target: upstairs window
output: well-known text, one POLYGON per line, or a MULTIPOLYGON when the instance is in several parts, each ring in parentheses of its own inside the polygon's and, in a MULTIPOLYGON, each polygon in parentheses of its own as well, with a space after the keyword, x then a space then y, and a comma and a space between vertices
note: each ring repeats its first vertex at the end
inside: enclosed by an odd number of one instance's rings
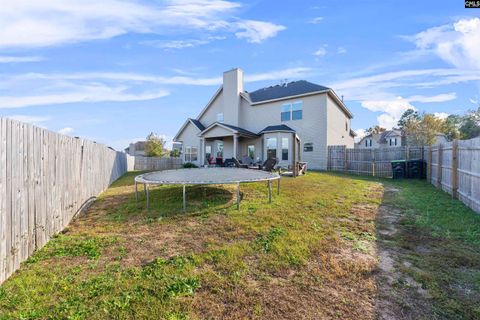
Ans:
POLYGON ((302 114, 303 104, 301 100, 300 102, 296 102, 292 104, 292 120, 301 120, 302 118, 302 114))
POLYGON ((281 108, 281 121, 300 120, 303 118, 303 102, 301 101, 296 101, 298 102, 283 104, 281 108))
POLYGON ((222 113, 218 113, 217 116, 217 122, 223 123, 224 121, 224 114, 222 113))
POLYGON ((284 104, 283 106, 282 104, 281 115, 281 121, 287 121, 291 120, 291 105, 289 104, 284 104))
POLYGON ((304 152, 313 152, 313 143, 309 142, 305 143, 304 144, 304 152))

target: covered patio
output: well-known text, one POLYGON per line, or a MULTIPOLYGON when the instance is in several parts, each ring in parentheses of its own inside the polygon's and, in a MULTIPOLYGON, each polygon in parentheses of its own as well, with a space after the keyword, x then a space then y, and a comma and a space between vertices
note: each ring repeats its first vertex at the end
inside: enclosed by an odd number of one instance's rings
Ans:
POLYGON ((266 159, 274 158, 278 160, 277 166, 291 171, 293 176, 298 176, 298 164, 301 160, 301 140, 294 130, 284 125, 274 126, 270 126, 264 129, 257 134, 242 128, 227 124, 215 122, 197 135, 200 137, 200 146, 199 155, 200 165, 220 165, 227 159, 235 158, 245 164, 262 164, 266 159))

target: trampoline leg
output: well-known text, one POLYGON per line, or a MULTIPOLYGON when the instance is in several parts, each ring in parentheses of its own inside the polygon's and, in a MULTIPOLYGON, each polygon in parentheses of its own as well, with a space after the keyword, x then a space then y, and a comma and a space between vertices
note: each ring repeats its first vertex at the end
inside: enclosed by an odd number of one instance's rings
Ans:
POLYGON ((136 180, 135 182, 135 199, 137 203, 138 201, 138 186, 136 180))
POLYGON ((145 182, 144 184, 144 191, 145 197, 147 194, 147 188, 145 182))
POLYGON ((237 200, 237 210, 239 210, 240 202, 240 183, 237 183, 237 196, 236 194, 237 200))
POLYGON ((187 186, 183 185, 183 212, 186 212, 186 187, 187 186))
POLYGON ((271 182, 269 179, 268 184, 268 193, 269 203, 271 203, 272 197, 271 182))
POLYGON ((149 186, 145 184, 146 195, 147 201, 147 212, 150 208, 150 204, 149 193, 149 186))
POLYGON ((277 195, 281 194, 280 193, 280 179, 279 177, 277 184, 277 195))

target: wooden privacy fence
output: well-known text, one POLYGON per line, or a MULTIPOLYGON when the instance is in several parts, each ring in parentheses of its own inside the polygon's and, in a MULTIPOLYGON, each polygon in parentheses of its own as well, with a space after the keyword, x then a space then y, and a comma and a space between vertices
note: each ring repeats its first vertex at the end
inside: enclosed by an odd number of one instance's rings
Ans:
POLYGON ((333 171, 338 171, 382 177, 392 177, 391 161, 398 160, 423 159, 424 155, 424 147, 402 147, 362 149, 353 149, 342 146, 328 146, 328 164, 327 169, 333 171))
POLYGON ((77 212, 88 202, 104 190, 115 180, 126 172, 128 164, 126 155, 96 143, 59 134, 10 119, 0 118, 0 284, 19 267, 21 262, 28 258, 33 252, 47 243, 51 236, 65 228, 77 212))
POLYGON ((425 148, 425 157, 427 160, 427 178, 435 186, 451 194, 455 198, 459 199, 474 210, 480 213, 480 138, 476 138, 469 140, 458 140, 425 148))
POLYGON ((159 170, 178 169, 182 167, 182 159, 178 158, 168 157, 170 158, 151 157, 135 156, 134 163, 134 170, 159 170))

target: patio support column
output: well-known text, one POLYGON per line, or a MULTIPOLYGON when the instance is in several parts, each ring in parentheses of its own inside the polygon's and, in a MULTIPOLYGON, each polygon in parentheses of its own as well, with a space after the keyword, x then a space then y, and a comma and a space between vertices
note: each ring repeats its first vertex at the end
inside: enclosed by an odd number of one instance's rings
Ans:
POLYGON ((205 149, 205 142, 204 138, 200 138, 200 144, 199 157, 199 161, 200 167, 203 167, 205 163, 205 159, 204 155, 205 149))
POLYGON ((292 149, 293 147, 292 153, 293 157, 292 158, 292 176, 295 177, 296 177, 297 168, 296 161, 296 146, 297 148, 296 141, 296 135, 294 132, 292 135, 293 139, 292 140, 292 149))
POLYGON ((237 153, 238 149, 238 134, 234 134, 233 139, 233 157, 237 159, 238 159, 237 153))

